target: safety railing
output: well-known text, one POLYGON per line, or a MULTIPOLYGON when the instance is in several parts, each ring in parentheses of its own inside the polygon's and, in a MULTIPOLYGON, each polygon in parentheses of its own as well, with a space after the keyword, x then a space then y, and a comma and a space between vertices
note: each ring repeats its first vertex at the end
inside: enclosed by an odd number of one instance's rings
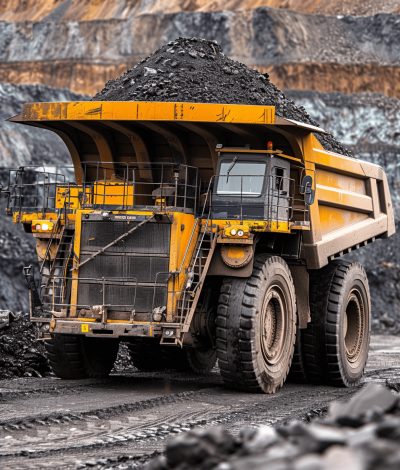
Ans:
POLYGON ((106 206, 113 209, 126 210, 133 208, 155 206, 158 211, 171 210, 172 207, 196 213, 198 205, 201 182, 198 168, 172 163, 147 163, 135 162, 127 163, 101 162, 82 162, 84 180, 83 189, 84 199, 82 207, 101 207, 106 206))
POLYGON ((14 169, 7 170, 6 184, 1 186, 1 192, 6 195, 8 200, 7 205, 7 211, 12 212, 27 209, 36 209, 40 212, 47 212, 51 209, 63 209, 77 206, 79 197, 77 187, 75 180, 75 171, 81 169, 70 165, 52 166, 35 165, 31 166, 25 166, 14 169))
MULTIPOLYGON (((117 309, 127 309, 131 313, 135 311, 136 299, 137 296, 138 282, 136 277, 126 277, 104 278, 84 277, 53 276, 46 285, 42 285, 40 289, 40 297, 44 306, 54 314, 63 310, 68 310, 74 307, 79 315, 79 310, 89 310, 95 306, 85 303, 71 303, 68 298, 71 294, 70 289, 75 282, 77 284, 83 281, 88 284, 100 286, 101 301, 96 304, 103 309, 111 307, 113 310, 117 309), (132 303, 126 304, 120 304, 110 303, 107 297, 112 295, 109 291, 112 286, 127 287, 132 289, 132 303)), ((78 298, 79 296, 79 287, 78 289, 78 298)))
POLYGON ((140 207, 151 207, 159 211, 171 210, 172 207, 194 213, 198 210, 201 181, 198 168, 174 163, 137 163, 94 162, 82 162, 82 168, 69 165, 61 166, 26 166, 8 170, 6 180, 0 189, 8 198, 7 211, 12 212, 27 209, 36 209, 41 212, 47 212, 51 209, 65 208, 69 209, 86 208, 103 208, 125 210, 140 207), (80 186, 75 181, 75 174, 81 174, 83 182, 80 186))

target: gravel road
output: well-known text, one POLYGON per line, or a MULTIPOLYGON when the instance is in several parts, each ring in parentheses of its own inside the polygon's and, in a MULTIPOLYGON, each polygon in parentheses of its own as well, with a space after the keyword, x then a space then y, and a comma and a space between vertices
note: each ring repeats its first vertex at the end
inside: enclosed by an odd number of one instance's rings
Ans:
MULTIPOLYGON (((308 420, 325 414, 328 403, 334 400, 346 399, 358 389, 340 389, 323 386, 299 385, 287 383, 276 395, 245 394, 225 388, 216 368, 211 373, 203 377, 173 372, 153 373, 136 372, 115 374, 106 380, 63 381, 53 378, 22 378, 0 381, 0 467, 5 468, 21 469, 34 468, 55 468, 70 469, 88 467, 102 459, 113 458, 116 466, 124 460, 131 463, 147 460, 163 450, 166 442, 181 432, 197 426, 205 427, 220 425, 237 435, 242 427, 274 426, 295 419, 308 420)), ((392 336, 372 336, 370 355, 364 382, 392 383, 396 387, 400 382, 400 338, 392 336)))

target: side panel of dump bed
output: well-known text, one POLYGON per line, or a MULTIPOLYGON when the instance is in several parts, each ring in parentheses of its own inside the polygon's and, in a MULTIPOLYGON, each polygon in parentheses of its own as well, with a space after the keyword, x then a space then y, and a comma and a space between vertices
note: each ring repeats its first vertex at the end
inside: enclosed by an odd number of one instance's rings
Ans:
POLYGON ((316 194, 315 203, 310 207, 311 213, 311 231, 303 233, 304 247, 304 255, 309 269, 318 269, 327 264, 330 260, 374 241, 378 237, 385 238, 393 234, 395 230, 393 211, 387 179, 383 170, 379 166, 322 150, 314 136, 311 135, 303 140, 306 144, 305 161, 306 167, 315 172, 315 186, 316 194))

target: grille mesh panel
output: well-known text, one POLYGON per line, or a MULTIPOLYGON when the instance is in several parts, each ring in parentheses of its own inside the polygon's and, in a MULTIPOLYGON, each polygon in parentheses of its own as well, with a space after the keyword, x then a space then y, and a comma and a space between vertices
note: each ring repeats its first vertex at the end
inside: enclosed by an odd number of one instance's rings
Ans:
MULTIPOLYGON (((134 284, 133 278, 137 278, 137 283, 150 283, 146 286, 137 286, 135 307, 133 306, 135 294, 135 286, 118 284, 106 285, 105 292, 105 303, 120 311, 129 311, 135 308, 136 312, 141 313, 151 312, 153 302, 154 284, 158 272, 168 273, 169 267, 169 257, 171 224, 149 222, 108 249, 106 253, 97 256, 80 268, 79 273, 79 278, 111 279, 113 278, 126 279, 128 283, 134 284)), ((132 222, 128 224, 124 222, 82 220, 80 263, 93 254, 106 246, 138 224, 140 222, 132 222)), ((102 284, 91 281, 80 280, 78 288, 78 306, 85 306, 101 305, 103 301, 102 284)), ((166 285, 156 287, 154 307, 167 305, 167 287, 168 275, 164 274, 157 277, 157 283, 166 285)))
MULTIPOLYGON (((158 257, 144 257, 98 255, 92 260, 85 264, 80 270, 79 274, 81 278, 86 278, 90 277, 99 278, 131 278, 136 277, 138 282, 154 282, 156 279, 156 274, 159 272, 167 273, 169 269, 169 259, 158 257)), ((168 276, 167 274, 157 276, 157 283, 167 282, 168 276)), ((81 256, 81 262, 88 258, 88 255, 81 256)))
MULTIPOLYGON (((149 222, 125 238, 108 249, 107 252, 157 254, 168 254, 170 243, 170 224, 165 224, 153 222, 149 222)), ((103 221, 82 221, 81 251, 97 251, 112 242, 117 238, 130 230, 140 222, 132 222, 128 224, 125 222, 103 221)))

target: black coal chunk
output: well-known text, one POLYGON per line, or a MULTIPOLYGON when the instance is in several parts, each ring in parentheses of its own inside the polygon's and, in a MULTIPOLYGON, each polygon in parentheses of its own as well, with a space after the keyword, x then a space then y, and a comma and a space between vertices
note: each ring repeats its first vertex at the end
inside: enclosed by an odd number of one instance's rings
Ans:
MULTIPOLYGON (((315 126, 320 127, 318 123, 312 119, 303 107, 298 107, 290 100, 275 85, 270 82, 268 74, 263 74, 227 57, 216 42, 197 38, 180 38, 170 42, 118 78, 108 81, 103 90, 94 96, 93 101, 161 101, 236 104, 275 106, 277 116, 298 121, 315 126)), ((352 156, 348 150, 330 134, 314 133, 324 149, 348 156, 352 156)))
POLYGON ((0 328, 0 379, 7 379, 17 377, 42 377, 51 374, 43 342, 36 341, 35 336, 34 326, 30 321, 29 314, 20 312, 13 316, 13 321, 4 328, 0 328))

